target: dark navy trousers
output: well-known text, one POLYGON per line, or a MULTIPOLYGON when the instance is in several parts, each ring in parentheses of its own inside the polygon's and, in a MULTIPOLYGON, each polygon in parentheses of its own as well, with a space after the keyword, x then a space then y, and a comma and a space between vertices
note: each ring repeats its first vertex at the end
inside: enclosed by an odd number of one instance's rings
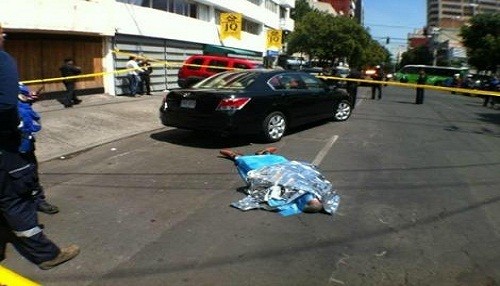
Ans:
POLYGON ((37 203, 33 191, 36 187, 36 170, 34 164, 31 163, 19 153, 0 150, 0 260, 4 260, 6 243, 10 241, 20 254, 33 263, 38 264, 53 259, 60 253, 60 249, 50 240, 43 234, 42 229, 38 222, 37 209, 37 203))

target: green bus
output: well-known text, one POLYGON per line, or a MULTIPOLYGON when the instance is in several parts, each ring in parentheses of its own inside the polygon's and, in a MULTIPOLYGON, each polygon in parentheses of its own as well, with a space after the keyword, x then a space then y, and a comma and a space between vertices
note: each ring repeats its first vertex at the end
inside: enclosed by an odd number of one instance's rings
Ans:
POLYGON ((427 84, 432 85, 442 85, 446 82, 451 80, 457 73, 460 78, 464 78, 469 72, 469 69, 464 67, 460 68, 452 67, 432 66, 422 65, 406 65, 394 74, 394 80, 404 83, 416 83, 420 70, 424 70, 427 76, 427 84))

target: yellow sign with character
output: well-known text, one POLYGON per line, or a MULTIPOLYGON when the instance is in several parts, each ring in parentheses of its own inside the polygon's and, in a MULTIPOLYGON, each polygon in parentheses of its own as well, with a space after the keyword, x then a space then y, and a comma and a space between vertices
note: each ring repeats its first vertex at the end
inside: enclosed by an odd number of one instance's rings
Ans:
POLYGON ((242 19, 242 15, 239 13, 221 13, 220 20, 220 36, 221 40, 223 40, 229 37, 233 37, 237 39, 241 39, 242 19))
POLYGON ((267 33, 267 37, 266 48, 269 49, 275 49, 280 50, 282 46, 282 30, 268 30, 267 33))

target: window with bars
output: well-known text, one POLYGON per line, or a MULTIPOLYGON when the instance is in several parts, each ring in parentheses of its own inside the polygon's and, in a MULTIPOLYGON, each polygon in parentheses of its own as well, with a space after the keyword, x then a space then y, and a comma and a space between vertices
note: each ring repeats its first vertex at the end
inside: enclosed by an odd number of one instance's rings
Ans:
POLYGON ((265 0, 265 5, 266 9, 270 10, 271 12, 276 13, 278 12, 278 4, 277 4, 274 2, 270 0, 265 0))
MULTIPOLYGON (((194 18, 198 18, 198 6, 207 6, 195 3, 189 0, 115 0, 118 2, 156 9, 178 14, 194 18)), ((204 19, 208 16, 203 15, 204 19)))

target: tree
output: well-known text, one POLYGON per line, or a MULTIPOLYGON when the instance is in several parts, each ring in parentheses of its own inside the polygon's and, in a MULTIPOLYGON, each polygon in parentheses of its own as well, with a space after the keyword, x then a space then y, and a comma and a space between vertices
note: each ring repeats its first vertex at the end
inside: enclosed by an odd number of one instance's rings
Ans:
MULTIPOLYGON (((320 64, 325 63, 335 63, 346 59, 349 64, 354 67, 381 64, 389 61, 390 53, 377 42, 374 41, 365 29, 353 20, 345 17, 336 17, 335 16, 312 9, 304 14, 299 13, 301 16, 297 18, 295 25, 295 31, 288 36, 288 53, 300 52, 307 54, 312 58, 317 59, 320 64)), ((307 9, 300 8, 301 12, 307 9)), ((305 2, 301 0, 296 3, 305 2)))
POLYGON ((313 8, 311 7, 310 6, 306 0, 298 0, 297 2, 296 0, 295 8, 291 10, 291 14, 290 16, 293 20, 298 21, 299 21, 309 12, 313 11, 313 8))
POLYGON ((500 13, 486 13, 476 15, 470 19, 470 25, 462 26, 460 35, 463 39, 463 44, 467 49, 468 63, 472 66, 476 67, 479 71, 487 71, 496 72, 497 67, 500 63, 500 13))
POLYGON ((411 64, 430 65, 432 65, 433 61, 433 56, 428 47, 426 46, 421 46, 414 48, 407 51, 402 54, 402 58, 400 63, 400 67, 411 64))

